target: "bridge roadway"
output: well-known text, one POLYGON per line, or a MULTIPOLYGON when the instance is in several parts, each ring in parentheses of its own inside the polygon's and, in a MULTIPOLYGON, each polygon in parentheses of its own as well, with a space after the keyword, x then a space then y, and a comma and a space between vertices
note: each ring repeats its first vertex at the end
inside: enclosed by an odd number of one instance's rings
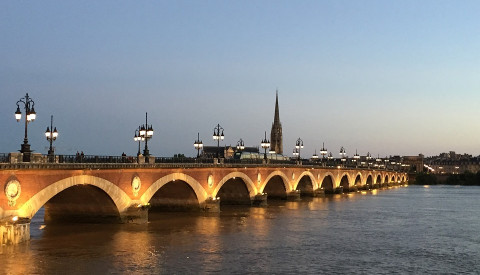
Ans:
POLYGON ((148 221, 148 211, 158 210, 199 209, 206 211, 219 211, 221 205, 228 204, 266 205, 267 199, 298 199, 302 196, 312 196, 377 188, 408 183, 408 175, 404 172, 362 168, 350 168, 276 164, 259 165, 239 164, 87 164, 74 164, 20 163, 20 164, 0 164, 0 181, 3 186, 3 191, 0 195, 0 244, 17 243, 30 239, 29 222, 41 207, 45 207, 45 222, 124 222, 143 223, 148 221))

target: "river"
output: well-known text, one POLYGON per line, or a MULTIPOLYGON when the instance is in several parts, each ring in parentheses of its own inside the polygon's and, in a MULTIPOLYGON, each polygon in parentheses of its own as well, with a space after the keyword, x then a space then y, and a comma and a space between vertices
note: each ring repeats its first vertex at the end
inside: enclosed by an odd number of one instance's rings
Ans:
POLYGON ((31 222, 31 240, 24 244, 0 247, 0 272, 11 274, 199 274, 209 273, 230 274, 256 273, 289 274, 297 273, 310 274, 346 274, 351 273, 372 274, 409 273, 480 273, 480 187, 436 186, 411 186, 307 200, 297 202, 270 202, 267 208, 235 207, 223 207, 221 214, 177 213, 151 214, 151 221, 145 225, 133 225, 89 224, 44 226, 39 212, 31 222))

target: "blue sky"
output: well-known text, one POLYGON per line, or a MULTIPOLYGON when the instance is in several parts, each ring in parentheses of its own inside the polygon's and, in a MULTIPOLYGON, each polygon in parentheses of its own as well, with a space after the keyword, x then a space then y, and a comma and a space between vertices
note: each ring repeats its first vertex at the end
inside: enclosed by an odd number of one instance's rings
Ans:
POLYGON ((29 138, 34 150, 46 154, 48 144, 43 135, 52 113, 60 135, 55 144, 58 154, 71 154, 82 150, 87 154, 135 154, 137 149, 133 139, 134 131, 142 122, 147 111, 156 133, 149 144, 152 155, 169 156, 178 153, 194 156, 193 142, 198 131, 205 145, 214 145, 211 135, 217 122, 225 129, 225 144, 235 145, 241 137, 248 146, 258 146, 265 130, 270 131, 274 113, 275 89, 279 90, 280 114, 283 127, 285 153, 290 154, 298 137, 303 138, 305 146, 302 155, 309 156, 324 143, 337 157, 340 146, 345 146, 350 156, 357 149, 362 156, 368 151, 375 155, 434 155, 449 150, 480 155, 478 118, 480 114, 480 1, 340 1, 1 1, 0 7, 0 122, 2 133, 0 152, 18 151, 23 138, 23 125, 14 121, 15 102, 28 92, 36 102, 37 120, 29 125, 29 138))

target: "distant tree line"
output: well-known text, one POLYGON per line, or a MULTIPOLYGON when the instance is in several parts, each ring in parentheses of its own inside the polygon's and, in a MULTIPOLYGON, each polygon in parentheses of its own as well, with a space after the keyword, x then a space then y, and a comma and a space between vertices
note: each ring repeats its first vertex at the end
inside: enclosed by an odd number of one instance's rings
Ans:
POLYGON ((419 185, 435 185, 439 184, 454 185, 461 185, 472 186, 476 185, 480 186, 480 171, 476 173, 477 174, 467 171, 460 174, 452 174, 448 176, 445 182, 438 181, 437 177, 433 174, 427 173, 420 173, 416 175, 415 182, 414 184, 419 185))

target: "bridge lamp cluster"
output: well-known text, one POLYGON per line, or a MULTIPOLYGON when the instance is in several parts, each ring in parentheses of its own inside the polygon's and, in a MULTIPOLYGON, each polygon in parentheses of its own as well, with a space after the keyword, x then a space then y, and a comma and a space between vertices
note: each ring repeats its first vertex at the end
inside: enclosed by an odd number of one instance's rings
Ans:
POLYGON ((265 133, 265 137, 261 142, 261 146, 264 150, 264 159, 267 160, 267 150, 270 146, 270 141, 267 139, 266 134, 266 130, 265 133))
POLYGON ((20 103, 23 104, 26 116, 25 119, 25 132, 24 141, 19 152, 23 153, 23 162, 30 162, 31 151, 30 148, 30 144, 28 144, 28 137, 27 133, 28 127, 28 123, 34 121, 36 118, 36 113, 34 107, 34 101, 29 97, 28 93, 25 94, 27 95, 16 102, 17 108, 15 112, 15 119, 19 122, 22 117, 22 113, 20 109, 20 103))
POLYGON ((56 140, 58 136, 58 132, 56 126, 54 129, 53 124, 53 114, 51 117, 51 124, 49 128, 47 125, 47 128, 45 132, 46 139, 49 141, 50 145, 48 152, 48 156, 49 162, 54 162, 54 156, 53 141, 55 141, 56 140))
POLYGON ((137 155, 137 157, 141 155, 140 150, 140 142, 143 141, 145 142, 144 153, 145 158, 145 162, 148 163, 149 161, 148 157, 150 156, 148 146, 148 140, 152 138, 154 133, 153 127, 152 124, 148 124, 148 113, 146 113, 146 117, 145 124, 140 125, 137 133, 137 130, 135 131, 134 140, 139 142, 139 147, 137 155))
POLYGON ((213 137, 214 140, 217 140, 217 153, 216 155, 218 160, 219 156, 219 144, 220 140, 224 140, 224 130, 218 123, 217 126, 214 128, 213 137), (220 132, 221 130, 221 134, 220 132))
POLYGON ((240 139, 237 143, 237 147, 236 145, 237 150, 241 151, 245 149, 245 147, 244 142, 242 138, 240 138, 240 139))
POLYGON ((199 138, 199 133, 197 133, 197 140, 195 140, 194 145, 194 147, 197 151, 197 157, 198 159, 200 155, 199 151, 200 153, 200 151, 203 147, 203 143, 199 138))
POLYGON ((342 163, 345 163, 346 161, 346 150, 343 146, 340 148, 340 152, 339 152, 341 159, 342 163))
POLYGON ((36 118, 36 113, 34 109, 34 101, 29 97, 28 92, 25 97, 16 102, 17 108, 15 114, 15 118, 18 122, 20 121, 22 117, 22 113, 20 109, 19 103, 23 103, 26 115, 26 121, 29 122, 34 121, 36 118))
POLYGON ((50 141, 51 140, 55 141, 58 136, 58 132, 56 128, 56 127, 52 130, 54 131, 50 131, 50 129, 47 125, 47 129, 45 133, 46 139, 50 141))
POLYGON ((294 156, 298 156, 298 160, 300 160, 301 156, 300 154, 301 150, 302 149, 304 148, 303 141, 301 138, 298 138, 296 142, 295 149, 293 153, 294 156))
POLYGON ((315 148, 315 152, 312 156, 313 161, 314 160, 317 160, 319 157, 316 152, 316 150, 315 148))
POLYGON ((326 148, 324 147, 324 143, 322 143, 322 147, 320 151, 320 153, 322 156, 322 158, 326 158, 324 157, 326 156, 328 152, 326 148))

